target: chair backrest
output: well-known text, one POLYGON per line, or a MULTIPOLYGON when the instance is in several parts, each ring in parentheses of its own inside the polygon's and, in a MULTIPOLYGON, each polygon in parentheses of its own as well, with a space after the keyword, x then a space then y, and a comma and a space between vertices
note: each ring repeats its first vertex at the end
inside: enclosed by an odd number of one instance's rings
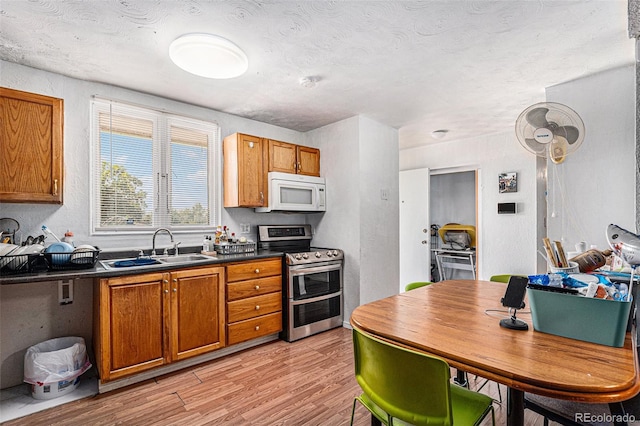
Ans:
POLYGON ((388 343, 354 329, 353 334, 356 379, 365 394, 378 406, 393 417, 415 425, 449 425, 453 424, 450 384, 450 369, 448 364, 442 359, 420 353, 388 343))
POLYGON ((500 274, 502 275, 495 275, 491 276, 490 281, 496 282, 507 283, 508 283, 510 278, 513 276, 520 276, 527 277, 524 275, 504 274, 500 274))
POLYGON ((414 289, 432 284, 431 282, 414 282, 407 284, 405 287, 405 291, 409 291, 414 289))

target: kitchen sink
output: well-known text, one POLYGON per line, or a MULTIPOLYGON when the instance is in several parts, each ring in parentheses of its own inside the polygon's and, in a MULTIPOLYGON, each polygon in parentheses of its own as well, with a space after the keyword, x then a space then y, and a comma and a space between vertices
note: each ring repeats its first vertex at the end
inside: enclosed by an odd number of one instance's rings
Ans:
POLYGON ((198 254, 184 254, 182 255, 174 256, 152 257, 146 257, 128 258, 108 260, 101 260, 100 262, 105 269, 140 268, 157 267, 158 265, 169 264, 175 265, 179 264, 183 265, 187 265, 191 263, 198 263, 204 261, 216 259, 214 257, 198 254))
POLYGON ((185 255, 170 256, 166 256, 157 258, 157 260, 163 263, 176 263, 191 262, 214 259, 213 257, 205 255, 195 254, 183 254, 185 255))

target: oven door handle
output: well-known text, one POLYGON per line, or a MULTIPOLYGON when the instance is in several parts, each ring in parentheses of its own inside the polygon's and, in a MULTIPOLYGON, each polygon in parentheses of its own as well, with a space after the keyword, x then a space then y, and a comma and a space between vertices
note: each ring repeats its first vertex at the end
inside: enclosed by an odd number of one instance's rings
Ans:
POLYGON ((328 299, 338 296, 342 296, 342 290, 340 290, 340 291, 326 295, 320 296, 313 298, 297 300, 293 299, 290 300, 290 304, 294 306, 304 304, 311 303, 328 299))
POLYGON ((297 269, 293 269, 293 267, 290 267, 290 275, 294 276, 319 272, 325 272, 342 269, 342 262, 339 263, 319 266, 313 267, 305 267, 297 269))

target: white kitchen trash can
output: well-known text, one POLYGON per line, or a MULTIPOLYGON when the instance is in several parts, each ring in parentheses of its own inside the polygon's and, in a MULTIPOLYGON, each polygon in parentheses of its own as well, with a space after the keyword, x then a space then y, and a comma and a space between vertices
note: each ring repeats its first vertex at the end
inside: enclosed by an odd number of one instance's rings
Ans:
POLYGON ((31 384, 31 396, 36 399, 52 399, 70 393, 78 387, 80 375, 92 367, 87 354, 84 339, 80 337, 62 337, 45 341, 28 348, 24 360, 24 382, 31 384))

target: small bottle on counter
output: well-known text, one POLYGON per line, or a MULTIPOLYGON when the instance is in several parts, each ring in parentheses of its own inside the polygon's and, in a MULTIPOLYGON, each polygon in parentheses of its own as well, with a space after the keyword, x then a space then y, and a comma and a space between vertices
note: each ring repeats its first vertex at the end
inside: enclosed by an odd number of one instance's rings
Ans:
POLYGON ((587 273, 595 270, 605 265, 606 263, 606 258, 612 254, 612 251, 608 249, 603 251, 595 249, 590 249, 570 259, 570 261, 576 262, 578 264, 580 272, 587 273))
POLYGON ((229 240, 230 243, 235 243, 237 242, 236 238, 235 233, 231 233, 231 236, 229 240))
POLYGON ((204 239, 203 240, 202 251, 205 252, 210 252, 211 250, 209 237, 205 235, 204 239))
POLYGON ((65 233, 63 238, 62 241, 67 243, 70 244, 75 247, 74 239, 74 235, 72 231, 68 230, 65 233))

